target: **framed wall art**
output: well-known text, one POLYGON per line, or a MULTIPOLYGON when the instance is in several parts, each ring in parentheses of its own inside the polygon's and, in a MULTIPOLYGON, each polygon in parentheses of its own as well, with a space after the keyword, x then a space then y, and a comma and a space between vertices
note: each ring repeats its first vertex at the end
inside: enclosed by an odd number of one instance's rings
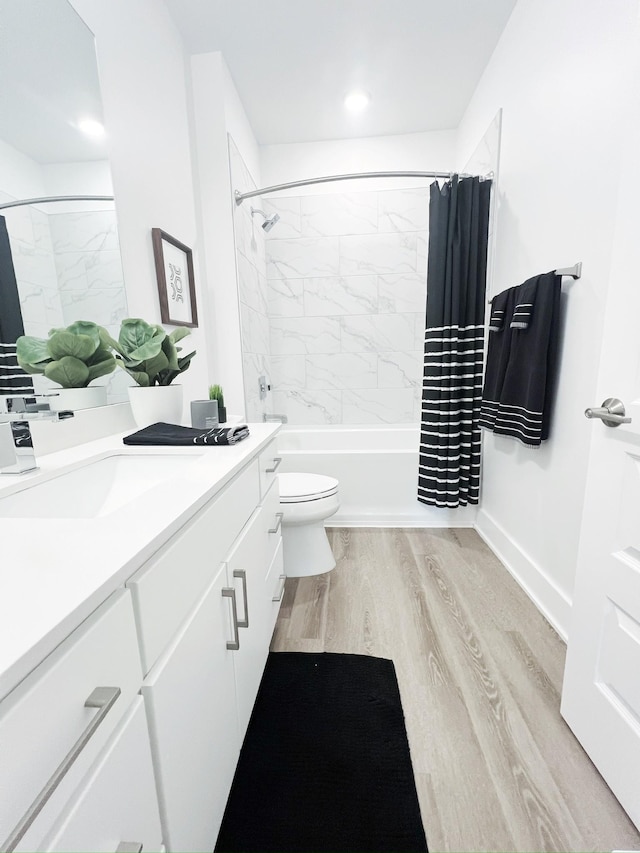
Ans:
POLYGON ((161 311, 161 322, 177 326, 198 327, 192 250, 182 243, 159 228, 152 228, 152 239, 161 311))

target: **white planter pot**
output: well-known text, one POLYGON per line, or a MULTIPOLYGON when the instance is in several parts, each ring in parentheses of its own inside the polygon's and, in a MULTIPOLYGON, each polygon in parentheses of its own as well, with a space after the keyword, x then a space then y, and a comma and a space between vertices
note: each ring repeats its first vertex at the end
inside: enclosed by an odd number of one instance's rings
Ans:
POLYGON ((173 385, 144 387, 136 385, 128 387, 128 394, 133 416, 138 427, 142 428, 154 423, 161 422, 180 425, 182 419, 183 393, 182 385, 173 385))
POLYGON ((82 388, 59 388, 56 392, 57 396, 53 396, 47 397, 50 407, 54 411, 71 410, 72 411, 103 406, 107 405, 107 390, 105 386, 89 386, 82 388))

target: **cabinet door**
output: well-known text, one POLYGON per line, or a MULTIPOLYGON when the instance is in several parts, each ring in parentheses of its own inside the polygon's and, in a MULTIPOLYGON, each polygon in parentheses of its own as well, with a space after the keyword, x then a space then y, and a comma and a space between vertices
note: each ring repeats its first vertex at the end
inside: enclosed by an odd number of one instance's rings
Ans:
POLYGON ((233 638, 230 599, 221 595, 227 576, 222 568, 175 639, 151 670, 142 687, 149 720, 153 756, 158 784, 164 843, 169 851, 209 851, 214 848, 239 753, 239 740, 237 727, 232 652, 227 650, 227 642, 233 638))
POLYGON ((96 853, 114 853, 119 844, 128 842, 143 845, 144 851, 159 851, 162 843, 160 820, 146 719, 142 697, 137 697, 123 721, 112 737, 82 786, 71 807, 57 822, 42 848, 48 851, 92 851, 96 853))
POLYGON ((279 510, 279 493, 273 489, 267 495, 263 505, 255 514, 237 542, 228 559, 227 572, 229 585, 235 589, 238 603, 239 633, 240 647, 234 657, 237 703, 240 738, 244 737, 266 661, 273 627, 273 601, 275 585, 267 581, 281 537, 277 514, 279 510))

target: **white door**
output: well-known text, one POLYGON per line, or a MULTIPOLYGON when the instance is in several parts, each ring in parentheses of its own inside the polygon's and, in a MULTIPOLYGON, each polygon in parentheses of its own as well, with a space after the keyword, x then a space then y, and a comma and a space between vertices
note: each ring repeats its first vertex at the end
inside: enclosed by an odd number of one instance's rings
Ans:
MULTIPOLYGON (((600 406, 605 398, 620 398, 633 422, 610 428, 597 419, 584 423, 593 435, 561 708, 564 717, 635 824, 640 827, 640 75, 634 67, 628 115, 629 126, 623 147, 623 174, 618 201, 610 282, 597 399, 585 402, 585 406, 600 406)), ((640 51, 640 42, 635 35, 636 56, 640 51)))

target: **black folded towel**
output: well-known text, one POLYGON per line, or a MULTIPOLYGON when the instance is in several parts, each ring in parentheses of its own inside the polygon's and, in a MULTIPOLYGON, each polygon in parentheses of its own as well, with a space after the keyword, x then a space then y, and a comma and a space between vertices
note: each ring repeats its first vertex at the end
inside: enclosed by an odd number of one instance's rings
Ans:
POLYGON ((233 445, 249 436, 249 430, 247 424, 242 424, 231 427, 219 427, 205 430, 158 422, 142 429, 124 438, 123 443, 131 445, 180 446, 205 445, 233 445))

